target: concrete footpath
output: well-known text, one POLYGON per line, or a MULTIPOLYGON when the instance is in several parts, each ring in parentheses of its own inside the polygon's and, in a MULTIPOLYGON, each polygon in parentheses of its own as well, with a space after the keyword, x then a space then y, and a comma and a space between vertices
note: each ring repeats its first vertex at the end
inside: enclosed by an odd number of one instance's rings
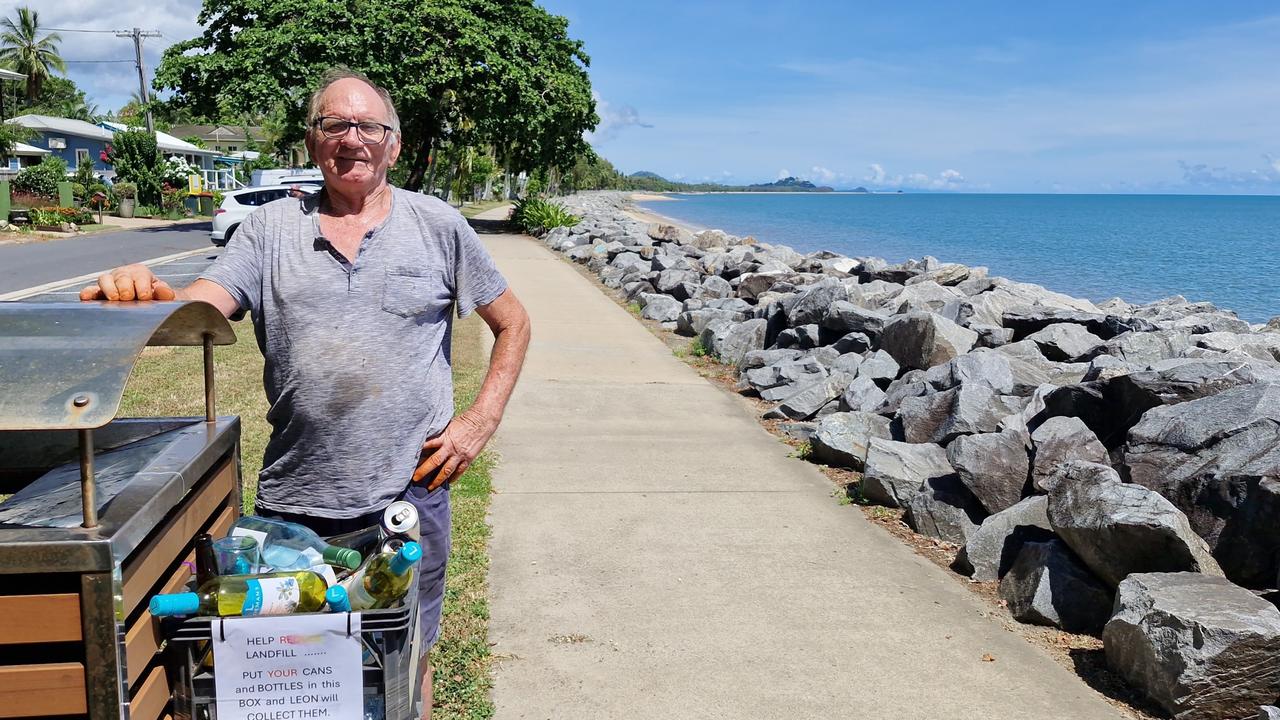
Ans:
POLYGON ((500 454, 491 513, 491 640, 496 657, 495 718, 581 719, 624 718, 916 718, 1082 720, 1125 717, 1046 654, 1005 629, 962 584, 833 498, 833 484, 762 428, 743 402, 702 379, 592 283, 533 239, 510 235, 486 235, 486 244, 533 318, 533 340, 522 380, 493 445, 500 454))

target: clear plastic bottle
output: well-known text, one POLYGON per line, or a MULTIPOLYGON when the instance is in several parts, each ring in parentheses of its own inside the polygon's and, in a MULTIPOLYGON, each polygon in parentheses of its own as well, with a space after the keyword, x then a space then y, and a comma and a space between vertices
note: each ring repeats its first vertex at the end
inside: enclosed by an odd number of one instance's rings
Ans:
POLYGON ((257 539, 262 550, 262 561, 276 570, 289 569, 304 569, 321 564, 331 564, 353 569, 359 567, 361 560, 360 553, 352 549, 334 546, 321 538, 312 530, 302 525, 279 520, 254 516, 245 516, 236 521, 231 530, 231 536, 248 536, 257 539))

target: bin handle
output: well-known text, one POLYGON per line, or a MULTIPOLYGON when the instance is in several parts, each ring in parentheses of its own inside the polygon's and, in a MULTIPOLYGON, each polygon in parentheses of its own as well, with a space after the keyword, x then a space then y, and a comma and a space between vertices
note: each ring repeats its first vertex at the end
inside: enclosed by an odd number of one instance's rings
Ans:
POLYGON ((225 643, 225 631, 224 624, 225 620, 223 618, 219 618, 219 626, 220 640, 225 643))
POLYGON ((351 637, 352 633, 351 628, 351 612, 346 612, 347 626, 347 637, 351 637))

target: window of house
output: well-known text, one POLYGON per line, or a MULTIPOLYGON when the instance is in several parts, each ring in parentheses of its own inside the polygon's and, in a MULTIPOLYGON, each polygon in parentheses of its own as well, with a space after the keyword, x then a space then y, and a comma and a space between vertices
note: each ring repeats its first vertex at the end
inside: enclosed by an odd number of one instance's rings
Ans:
POLYGON ((77 168, 86 165, 91 165, 92 163, 88 149, 80 148, 75 150, 76 156, 76 164, 77 168))
POLYGON ((8 159, 8 169, 12 171, 16 171, 20 169, 20 162, 18 157, 12 157, 8 159))

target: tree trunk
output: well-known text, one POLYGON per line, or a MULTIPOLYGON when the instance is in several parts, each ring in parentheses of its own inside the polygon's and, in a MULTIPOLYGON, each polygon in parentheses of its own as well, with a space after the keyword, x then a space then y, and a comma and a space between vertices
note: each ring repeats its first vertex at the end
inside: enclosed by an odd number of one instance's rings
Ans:
POLYGON ((409 156, 409 172, 405 181, 404 189, 415 192, 422 190, 424 182, 427 176, 429 159, 432 147, 432 140, 428 139, 420 143, 416 143, 405 148, 409 156))

